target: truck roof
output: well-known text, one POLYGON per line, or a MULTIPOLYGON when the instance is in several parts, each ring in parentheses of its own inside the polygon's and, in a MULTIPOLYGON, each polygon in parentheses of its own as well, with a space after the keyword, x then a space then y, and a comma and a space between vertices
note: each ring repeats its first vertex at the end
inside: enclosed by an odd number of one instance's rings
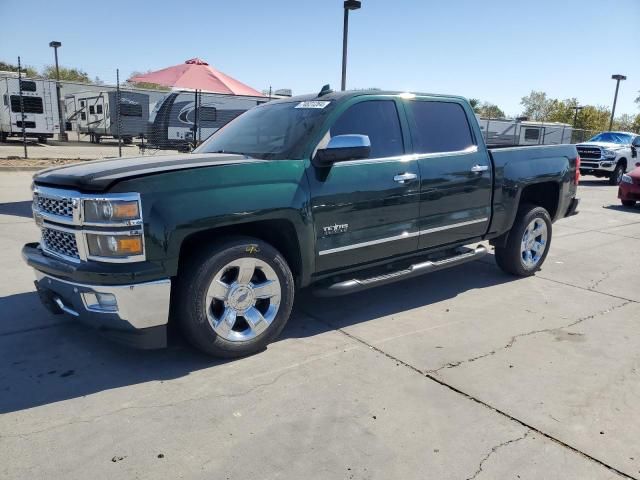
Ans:
POLYGON ((331 101, 344 100, 358 96, 369 95, 389 95, 394 96, 407 95, 424 96, 437 97, 462 100, 467 101, 465 97, 454 95, 438 94, 418 92, 383 90, 370 89, 368 90, 359 90, 333 91, 320 96, 320 93, 300 95, 276 100, 269 103, 279 103, 315 100, 327 100, 331 101))

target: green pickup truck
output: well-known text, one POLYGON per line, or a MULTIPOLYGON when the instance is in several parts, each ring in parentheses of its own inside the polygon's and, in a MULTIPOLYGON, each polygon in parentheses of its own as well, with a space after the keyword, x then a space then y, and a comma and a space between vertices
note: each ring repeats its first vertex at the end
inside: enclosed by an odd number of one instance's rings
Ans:
POLYGON ((487 149, 470 104, 462 97, 375 91, 333 93, 324 88, 319 94, 274 101, 253 108, 223 127, 193 152, 182 155, 100 160, 45 170, 33 176, 33 214, 42 234, 40 242, 24 245, 23 258, 35 270, 37 290, 43 303, 53 312, 70 314, 123 342, 148 349, 166 346, 168 324, 177 323, 194 346, 214 356, 233 357, 256 353, 276 338, 290 317, 295 291, 309 286, 319 295, 341 295, 472 261, 488 252, 479 242, 487 240, 495 247, 496 263, 509 274, 530 276, 543 264, 551 242, 553 221, 576 214, 579 159, 574 145, 487 149))

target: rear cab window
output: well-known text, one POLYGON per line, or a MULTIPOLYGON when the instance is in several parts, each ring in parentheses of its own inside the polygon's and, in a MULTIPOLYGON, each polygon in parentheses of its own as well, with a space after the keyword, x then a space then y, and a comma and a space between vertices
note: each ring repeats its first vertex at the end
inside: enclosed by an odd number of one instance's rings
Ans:
POLYGON ((400 122, 395 100, 365 100, 349 107, 334 123, 329 130, 329 138, 339 135, 352 134, 367 135, 371 143, 371 149, 370 158, 381 158, 399 156, 404 154, 404 147, 400 122))
POLYGON ((464 109, 459 103, 448 101, 422 100, 410 100, 405 104, 412 122, 412 136, 414 153, 435 153, 458 152, 464 151, 476 146, 468 119, 464 109))

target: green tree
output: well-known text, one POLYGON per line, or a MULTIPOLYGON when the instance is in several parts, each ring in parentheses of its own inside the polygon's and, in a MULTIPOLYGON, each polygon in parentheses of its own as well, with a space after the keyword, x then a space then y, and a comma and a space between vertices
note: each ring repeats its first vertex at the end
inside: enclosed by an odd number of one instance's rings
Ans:
MULTIPOLYGON (((36 78, 38 77, 38 73, 36 69, 32 67, 22 65, 22 74, 27 77, 36 78)), ((18 72, 18 68, 17 65, 11 64, 7 62, 0 61, 0 71, 18 72)))
POLYGON ((479 109, 481 103, 479 99, 473 98, 471 98, 468 100, 471 106, 475 113, 479 113, 478 109, 479 109))
POLYGON ((618 117, 614 119, 613 126, 613 130, 626 131, 632 131, 634 126, 635 116, 628 114, 623 114, 618 117))
POLYGON ((484 102, 479 106, 478 112, 481 117, 488 118, 495 118, 493 119, 501 118, 505 118, 505 113, 496 105, 488 102, 484 102))
MULTIPOLYGON (((84 83, 91 83, 89 76, 86 72, 76 68, 59 67, 60 80, 84 83)), ((42 72, 42 77, 50 79, 57 79, 55 65, 46 65, 42 72)))
POLYGON ((557 100, 549 98, 545 92, 537 91, 531 91, 529 95, 521 98, 521 104, 524 108, 523 115, 534 121, 549 121, 549 116, 556 106, 557 100))
POLYGON ((640 133, 640 114, 637 114, 634 119, 634 121, 631 130, 632 131, 636 133, 640 133))

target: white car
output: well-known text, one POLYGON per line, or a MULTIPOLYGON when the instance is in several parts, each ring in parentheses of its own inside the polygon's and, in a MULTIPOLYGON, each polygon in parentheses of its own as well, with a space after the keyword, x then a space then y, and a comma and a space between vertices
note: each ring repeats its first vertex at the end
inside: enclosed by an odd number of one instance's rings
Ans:
POLYGON ((580 168, 581 175, 592 175, 599 178, 607 177, 611 185, 619 184, 624 174, 634 169, 640 162, 638 155, 640 148, 640 135, 628 132, 601 132, 586 142, 575 145, 581 159, 580 168))

